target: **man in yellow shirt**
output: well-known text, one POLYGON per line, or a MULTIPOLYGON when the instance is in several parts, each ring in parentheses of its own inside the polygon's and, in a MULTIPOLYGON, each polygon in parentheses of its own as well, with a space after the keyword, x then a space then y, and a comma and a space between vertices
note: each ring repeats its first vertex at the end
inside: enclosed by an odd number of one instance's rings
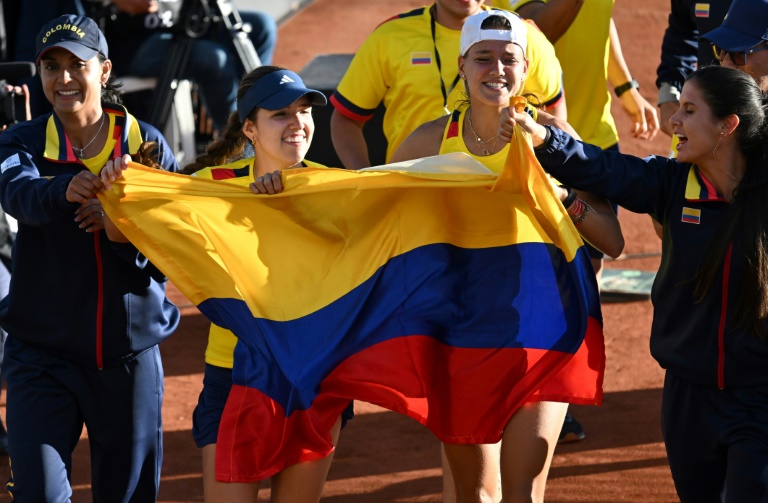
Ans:
POLYGON ((612 17, 614 0, 573 1, 569 0, 492 0, 494 6, 513 10, 536 23, 553 44, 564 73, 564 88, 569 100, 568 121, 585 142, 597 145, 604 149, 617 148, 619 138, 611 112, 611 97, 606 84, 606 80, 612 84, 624 110, 629 114, 633 122, 632 136, 650 140, 659 128, 656 109, 643 98, 638 91, 640 85, 632 78, 623 56, 618 36, 612 17))
MULTIPOLYGON (((459 85, 458 66, 460 32, 466 18, 484 9, 483 0, 473 0, 468 3, 455 0, 437 0, 433 5, 397 15, 379 25, 358 50, 348 70, 331 99, 335 109, 331 119, 331 134, 336 152, 346 168, 357 169, 371 165, 362 129, 381 102, 386 108, 383 127, 388 143, 387 161, 403 140, 419 125, 447 114, 463 99, 463 85, 459 85)), ((528 44, 529 73, 523 93, 532 94, 531 101, 540 103, 546 111, 565 119, 565 106, 562 88, 562 72, 551 43, 534 25, 530 24, 527 35, 528 44)))

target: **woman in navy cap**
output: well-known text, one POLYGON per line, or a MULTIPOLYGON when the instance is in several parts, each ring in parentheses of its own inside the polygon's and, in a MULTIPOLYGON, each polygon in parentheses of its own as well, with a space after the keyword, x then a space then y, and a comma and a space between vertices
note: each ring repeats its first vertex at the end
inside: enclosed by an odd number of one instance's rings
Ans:
MULTIPOLYGON (((306 88, 298 74, 279 67, 265 66, 252 71, 242 79, 238 92, 237 107, 220 138, 209 146, 206 152, 185 168, 200 177, 223 179, 250 186, 253 192, 274 194, 283 190, 280 171, 290 168, 320 166, 304 159, 312 141, 314 130, 312 106, 326 106, 326 97, 318 91, 306 88), (227 160, 242 154, 246 143, 251 143, 255 155, 226 165, 227 160)), ((216 442, 224 408, 232 383, 233 352, 236 340, 232 333, 212 324, 207 349, 204 387, 194 414, 193 434, 197 443, 203 450, 205 501, 256 502, 260 481, 239 479, 215 469, 217 450, 216 442)), ((319 501, 333 453, 320 460, 292 465, 272 477, 272 501, 307 502, 319 501)), ((249 456, 249 444, 253 439, 238 434, 218 456, 228 456, 242 464, 249 456)), ((352 417, 351 404, 330 432, 335 446, 342 422, 352 417)), ((223 422, 223 428, 248 418, 234 417, 230 414, 228 422, 223 422)))
POLYGON ((98 175, 108 160, 136 153, 145 140, 158 143, 158 162, 166 170, 177 171, 177 163, 162 135, 154 127, 136 120, 119 104, 119 95, 111 84, 112 68, 103 34, 91 19, 68 14, 47 23, 36 37, 36 61, 46 99, 53 105, 53 112, 10 128, 0 136, 0 205, 19 222, 9 295, 0 303, 0 322, 8 334, 4 363, 7 380, 7 418, 12 474, 8 487, 16 501, 69 501, 72 495, 70 480, 72 454, 85 424, 91 453, 93 501, 155 502, 159 484, 162 455, 161 407, 163 398, 163 370, 157 345, 178 326, 179 312, 165 297, 164 276, 121 236, 104 233, 105 215, 95 195, 105 187, 98 175))
MULTIPOLYGON (((312 141, 314 130, 312 106, 325 106, 327 99, 321 92, 305 87, 300 77, 292 71, 273 66, 261 66, 242 78, 237 95, 237 111, 232 113, 220 137, 208 146, 205 153, 185 167, 185 171, 199 177, 247 186, 255 193, 274 194, 282 191, 281 171, 288 168, 323 167, 304 159, 312 141), (253 155, 244 157, 248 144, 253 148, 253 155)), ((258 417, 254 417, 249 409, 241 413, 233 402, 225 409, 233 383, 232 377, 237 339, 232 332, 212 323, 209 334, 203 387, 193 417, 193 435, 198 446, 202 449, 205 502, 256 502, 261 481, 247 475, 258 439, 249 436, 250 428, 240 428, 235 435, 235 424, 250 423, 258 430, 258 417), (223 457, 232 461, 231 473, 215 460, 223 457)), ((271 478, 271 500, 275 502, 308 503, 319 501, 333 454, 318 460, 291 465, 271 478)), ((109 164, 102 175, 106 183, 120 176, 125 164, 117 161, 109 164)), ((352 417, 351 403, 331 430, 332 441, 336 444, 342 422, 352 417)))

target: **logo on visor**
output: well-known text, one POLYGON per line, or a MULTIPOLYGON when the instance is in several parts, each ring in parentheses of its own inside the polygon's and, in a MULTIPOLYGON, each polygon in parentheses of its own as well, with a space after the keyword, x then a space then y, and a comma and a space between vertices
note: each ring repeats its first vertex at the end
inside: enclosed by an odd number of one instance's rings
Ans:
POLYGON ((288 76, 286 75, 284 75, 281 80, 280 82, 281 86, 283 84, 296 82, 288 76))

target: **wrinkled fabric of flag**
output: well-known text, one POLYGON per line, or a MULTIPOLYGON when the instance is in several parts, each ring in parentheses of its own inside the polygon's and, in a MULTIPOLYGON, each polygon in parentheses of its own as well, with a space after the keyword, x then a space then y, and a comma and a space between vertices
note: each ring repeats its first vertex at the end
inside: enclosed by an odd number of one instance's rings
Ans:
POLYGON ((600 404, 605 357, 598 289, 586 249, 521 132, 517 131, 505 168, 501 175, 403 172, 395 170, 360 172, 337 169, 299 169, 283 171, 284 192, 276 195, 254 195, 249 188, 131 165, 112 190, 100 197, 107 213, 120 229, 211 321, 237 335, 232 386, 217 440, 216 477, 220 481, 245 482, 264 479, 295 463, 323 458, 333 450, 329 431, 350 400, 362 400, 407 415, 428 427, 443 442, 466 444, 498 442, 511 416, 526 402, 547 400, 581 404, 600 404))

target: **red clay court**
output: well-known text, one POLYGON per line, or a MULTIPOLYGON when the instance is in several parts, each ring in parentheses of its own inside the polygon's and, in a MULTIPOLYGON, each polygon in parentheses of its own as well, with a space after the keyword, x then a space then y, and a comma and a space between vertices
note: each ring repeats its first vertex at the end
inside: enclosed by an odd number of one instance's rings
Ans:
MULTIPOLYGON (((546 500, 552 503, 579 502, 635 502, 656 503, 677 501, 666 460, 659 423, 660 404, 663 373, 648 352, 652 305, 646 300, 605 304, 603 308, 607 357, 604 404, 600 407, 572 407, 572 412, 583 424, 587 434, 585 441, 558 446, 549 478, 546 500)), ((409 418, 365 404, 356 403, 356 417, 343 432, 322 500, 329 503, 370 503, 441 502, 441 478, 439 444, 429 431, 409 418)), ((183 317, 179 331, 161 346, 166 372, 166 391, 164 408, 165 452, 160 502, 202 502, 201 456, 191 437, 191 416, 201 386, 208 321, 172 288, 173 299, 182 307, 183 317)), ((397 13, 426 4, 418 0, 315 0, 281 25, 274 63, 298 71, 319 54, 352 53, 378 23, 397 13)), ((627 64, 641 85, 641 93, 652 103, 656 103, 655 72, 660 58, 660 47, 669 9, 668 0, 622 0, 616 3, 614 14, 627 64)), ((649 218, 622 211, 620 218, 626 241, 625 255, 644 257, 607 263, 607 267, 656 271, 659 261, 660 242, 654 233, 649 218)), ((629 125, 614 99, 614 113, 620 130, 622 150, 636 155, 667 154, 670 139, 661 133, 652 143, 629 139, 629 125)), ((90 502, 88 443, 85 435, 76 450, 72 477, 75 502, 90 502)), ((3 461, 0 480, 6 481, 9 468, 3 461)), ((258 501, 269 501, 269 491, 264 489, 258 501)), ((2 492, 0 502, 11 501, 7 493, 2 492)))

